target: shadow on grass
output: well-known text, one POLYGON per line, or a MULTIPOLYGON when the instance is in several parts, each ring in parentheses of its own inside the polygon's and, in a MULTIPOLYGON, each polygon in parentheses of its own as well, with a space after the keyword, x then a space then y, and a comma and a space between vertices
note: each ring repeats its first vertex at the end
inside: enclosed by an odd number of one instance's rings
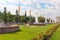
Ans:
POLYGON ((18 34, 16 33, 22 31, 23 30, 19 30, 17 31, 12 32, 0 33, 1 34, 18 34))

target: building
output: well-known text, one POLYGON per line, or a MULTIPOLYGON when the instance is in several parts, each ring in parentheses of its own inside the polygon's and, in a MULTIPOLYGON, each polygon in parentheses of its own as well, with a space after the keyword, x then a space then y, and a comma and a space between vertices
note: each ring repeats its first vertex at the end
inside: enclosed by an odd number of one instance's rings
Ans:
POLYGON ((60 16, 57 16, 56 18, 56 22, 59 23, 60 21, 60 16))

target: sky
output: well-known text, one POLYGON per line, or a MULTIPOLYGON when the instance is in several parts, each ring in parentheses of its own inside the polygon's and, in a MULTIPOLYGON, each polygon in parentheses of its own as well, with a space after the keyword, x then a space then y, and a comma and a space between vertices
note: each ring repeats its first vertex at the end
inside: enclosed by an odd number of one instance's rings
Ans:
POLYGON ((31 15, 33 16, 42 16, 54 19, 56 16, 60 16, 60 0, 0 0, 0 11, 3 12, 4 11, 4 7, 6 7, 8 12, 9 10, 11 13, 12 14, 16 14, 16 10, 17 10, 20 3, 21 10, 20 8, 20 13, 18 14, 23 15, 25 14, 25 9, 27 12, 28 17, 30 13, 29 14, 29 10, 31 10, 31 15), (37 14, 38 15, 36 15, 36 14, 37 14))

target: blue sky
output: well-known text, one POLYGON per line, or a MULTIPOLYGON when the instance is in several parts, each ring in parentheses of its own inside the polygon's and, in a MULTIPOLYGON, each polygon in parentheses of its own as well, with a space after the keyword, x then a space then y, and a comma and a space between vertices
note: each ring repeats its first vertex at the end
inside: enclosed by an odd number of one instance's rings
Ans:
POLYGON ((37 12, 39 17, 40 15, 43 16, 48 17, 46 16, 53 18, 57 16, 60 16, 60 10, 59 12, 60 8, 59 10, 60 4, 60 0, 0 0, 0 11, 4 12, 3 11, 3 8, 6 7, 7 7, 7 11, 9 11, 13 14, 15 14, 16 9, 18 9, 19 2, 20 2, 21 10, 20 8, 21 12, 20 10, 20 15, 24 15, 24 11, 26 10, 27 11, 27 15, 29 15, 29 10, 32 10, 32 14, 30 15, 35 16, 36 16, 36 14, 37 12))

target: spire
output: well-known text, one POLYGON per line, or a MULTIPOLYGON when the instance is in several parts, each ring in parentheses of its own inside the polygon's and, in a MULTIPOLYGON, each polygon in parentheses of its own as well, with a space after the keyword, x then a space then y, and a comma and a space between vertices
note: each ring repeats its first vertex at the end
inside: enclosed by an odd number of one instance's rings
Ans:
POLYGON ((31 9, 30 11, 30 17, 31 15, 31 9))
POLYGON ((19 1, 18 12, 20 12, 20 3, 19 1))

